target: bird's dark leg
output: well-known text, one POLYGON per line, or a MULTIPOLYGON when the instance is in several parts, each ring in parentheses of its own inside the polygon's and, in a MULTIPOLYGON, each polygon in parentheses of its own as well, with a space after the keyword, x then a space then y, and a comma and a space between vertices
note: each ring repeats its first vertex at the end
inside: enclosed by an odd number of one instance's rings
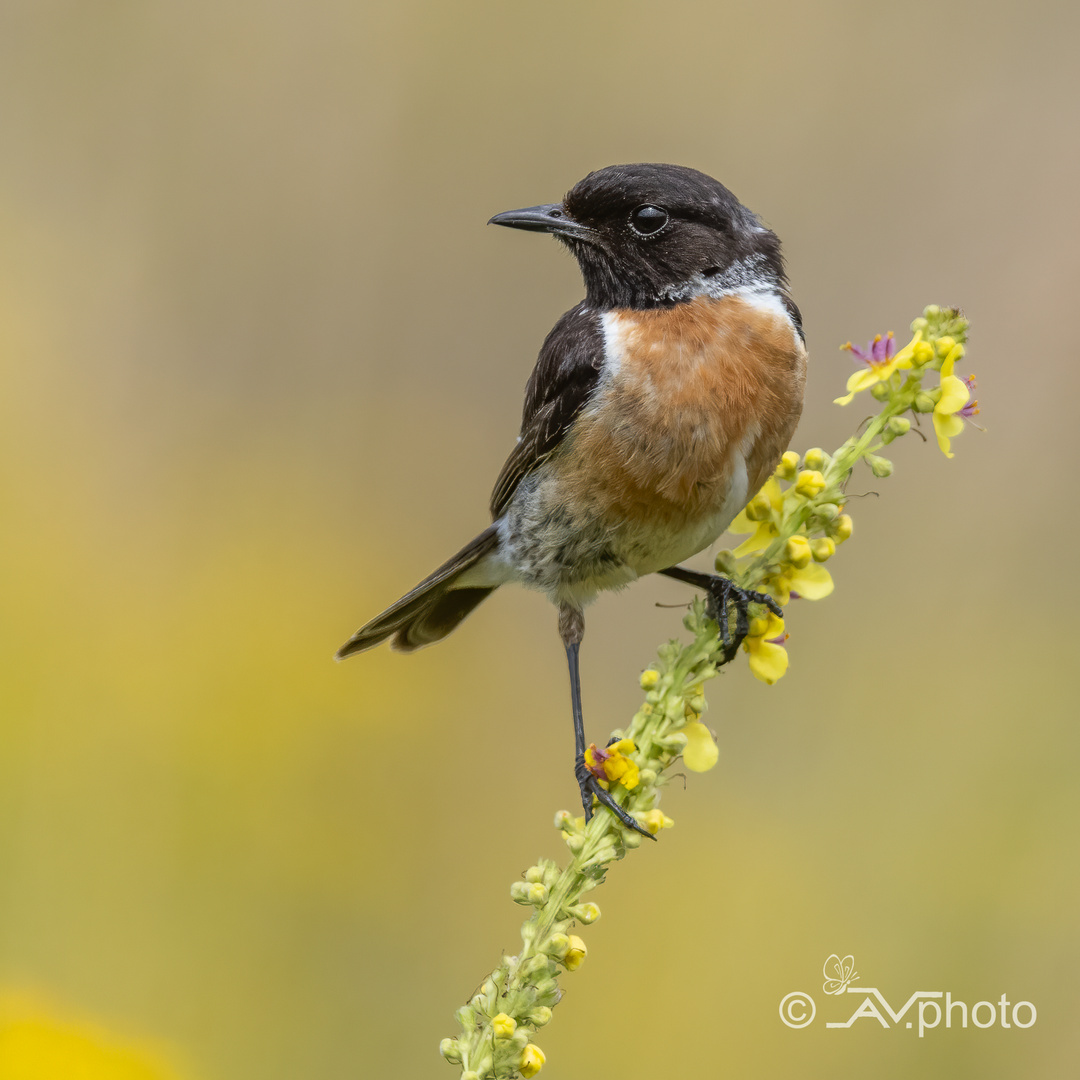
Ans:
POLYGON ((600 783, 588 768, 585 761, 585 737, 580 685, 579 651, 584 629, 583 612, 578 608, 562 604, 559 613, 559 631, 566 650, 571 686, 571 696, 575 741, 575 773, 581 794, 586 822, 592 818, 594 795, 604 805, 608 807, 625 827, 632 829, 651 839, 656 838, 629 814, 600 783))
POLYGON ((707 594, 706 613, 718 622, 724 649, 725 663, 733 659, 739 647, 749 630, 748 606, 752 602, 763 604, 778 616, 783 614, 780 604, 772 597, 764 593, 743 589, 737 586, 728 578, 721 575, 704 573, 677 566, 659 571, 660 573, 704 590, 707 594), (735 607, 735 632, 732 636, 728 613, 729 606, 735 607))

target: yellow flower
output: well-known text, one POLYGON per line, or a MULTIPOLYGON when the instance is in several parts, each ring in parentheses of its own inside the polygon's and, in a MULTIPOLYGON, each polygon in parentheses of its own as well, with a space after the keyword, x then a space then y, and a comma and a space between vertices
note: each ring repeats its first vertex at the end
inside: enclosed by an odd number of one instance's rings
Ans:
POLYGON ((544 1054, 540 1048, 534 1044, 530 1043, 524 1048, 519 1064, 519 1070, 522 1076, 528 1080, 539 1072, 543 1066, 546 1059, 544 1054))
MULTIPOLYGON (((754 533, 733 551, 735 557, 740 558, 752 552, 766 548, 777 535, 777 529, 772 519, 774 514, 767 511, 764 517, 756 520, 750 518, 745 509, 729 524, 728 531, 739 534, 754 533)), ((782 509, 783 495, 778 480, 774 477, 768 480, 752 501, 756 504, 767 504, 770 510, 778 513, 782 509)))
POLYGON ((769 611, 767 618, 752 619, 749 635, 744 639, 743 648, 749 655, 749 664, 752 674, 761 681, 771 685, 780 679, 788 668, 788 656, 783 644, 788 636, 784 631, 784 621, 769 611))
POLYGON ((650 833, 654 835, 662 829, 674 827, 674 820, 667 816, 659 808, 655 808, 645 813, 643 822, 650 833))
POLYGON ((777 599, 781 605, 787 605, 792 597, 814 600, 822 599, 831 594, 834 588, 834 583, 828 570, 819 563, 811 562, 801 569, 789 563, 783 564, 780 572, 766 579, 765 584, 767 591, 777 599))
POLYGON ((719 753, 717 745, 710 731, 702 722, 694 720, 688 723, 681 729, 688 739, 683 752, 683 759, 687 768, 696 772, 705 772, 714 767, 717 762, 719 753))
POLYGON ((971 389, 975 387, 974 375, 964 381, 953 374, 956 360, 963 355, 963 346, 954 346, 942 364, 941 373, 941 395, 934 409, 932 418, 939 446, 947 458, 955 457, 950 448, 952 439, 962 432, 967 418, 978 413, 978 402, 971 400, 971 389))
POLYGON ((638 765, 630 758, 625 755, 637 748, 630 739, 622 739, 601 750, 594 743, 584 752, 585 763, 590 772, 599 779, 603 781, 620 783, 625 789, 630 790, 637 786, 640 778, 638 765))
POLYGON ((157 1048, 113 1035, 95 1022, 54 1015, 52 1009, 30 997, 4 992, 0 997, 0 1076, 7 1080, 162 1080, 177 1080, 180 1074, 160 1057, 157 1048))
MULTIPOLYGON (((888 381, 897 370, 911 368, 916 361, 916 349, 922 338, 921 329, 904 348, 897 353, 892 331, 884 339, 878 334, 865 350, 846 342, 841 348, 849 351, 865 365, 851 375, 847 382, 848 395, 835 399, 836 404, 845 405, 851 402, 855 394, 872 387, 876 384, 888 381)), ((924 353, 920 350, 919 357, 924 353)))

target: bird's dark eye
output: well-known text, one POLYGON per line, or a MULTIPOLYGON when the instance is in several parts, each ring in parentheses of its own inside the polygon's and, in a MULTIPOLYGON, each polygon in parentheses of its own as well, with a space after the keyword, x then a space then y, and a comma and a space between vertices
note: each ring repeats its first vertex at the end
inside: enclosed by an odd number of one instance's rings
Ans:
POLYGON ((632 229, 640 235, 647 236, 658 232, 669 222, 669 215, 664 209, 653 205, 642 205, 633 210, 630 216, 630 224, 632 229))

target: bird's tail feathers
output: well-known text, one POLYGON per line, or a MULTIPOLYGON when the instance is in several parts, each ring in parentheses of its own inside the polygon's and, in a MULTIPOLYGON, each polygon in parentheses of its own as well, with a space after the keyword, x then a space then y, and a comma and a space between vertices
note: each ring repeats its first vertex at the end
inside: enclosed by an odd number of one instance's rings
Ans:
POLYGON ((474 566, 498 545, 496 526, 492 525, 385 611, 359 629, 335 654, 335 659, 341 660, 351 655, 371 648, 391 637, 391 648, 401 651, 412 651, 446 637, 496 586, 455 587, 454 582, 467 570, 474 566))

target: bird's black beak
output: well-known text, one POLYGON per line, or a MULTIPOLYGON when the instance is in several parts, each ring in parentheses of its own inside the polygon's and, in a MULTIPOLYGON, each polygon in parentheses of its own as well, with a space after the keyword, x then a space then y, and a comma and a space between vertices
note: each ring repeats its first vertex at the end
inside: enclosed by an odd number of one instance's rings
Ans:
POLYGON ((583 238, 591 234, 591 230, 570 217, 562 204, 545 204, 501 213, 492 217, 488 223, 530 231, 545 232, 563 236, 583 238))

